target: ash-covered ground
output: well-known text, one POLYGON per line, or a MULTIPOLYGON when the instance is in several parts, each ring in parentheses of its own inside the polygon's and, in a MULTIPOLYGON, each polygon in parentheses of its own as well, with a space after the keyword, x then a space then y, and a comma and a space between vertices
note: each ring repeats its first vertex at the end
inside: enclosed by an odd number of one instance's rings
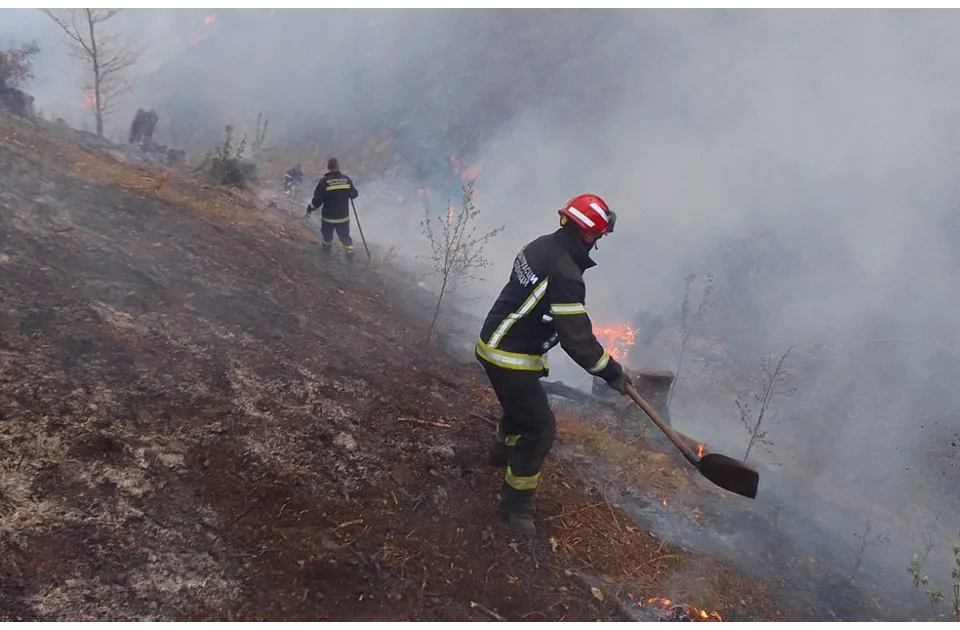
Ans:
MULTIPOLYGON (((425 344, 426 320, 411 275, 385 263, 378 247, 372 268, 349 270, 339 259, 321 260, 315 236, 297 218, 272 214, 254 194, 222 189, 193 176, 129 162, 116 147, 94 146, 78 134, 0 116, 0 494, 0 618, 12 620, 591 620, 624 618, 622 601, 665 597, 733 619, 800 619, 808 615, 784 593, 704 553, 689 551, 657 536, 582 480, 577 470, 559 459, 549 465, 541 499, 541 542, 529 548, 510 540, 494 513, 502 473, 483 463, 496 405, 476 364, 425 344)), ((676 484, 689 483, 688 472, 672 468, 676 484)), ((651 465, 662 474, 673 465, 653 458, 651 465)), ((590 426, 574 417, 568 426, 590 426)))
MULTIPOLYGON (((756 501, 726 493, 695 473, 664 435, 637 408, 615 396, 595 397, 590 391, 564 386, 562 381, 551 381, 560 387, 549 387, 551 402, 563 418, 589 418, 590 427, 562 422, 568 433, 555 450, 563 465, 610 503, 616 504, 660 538, 687 549, 693 549, 725 561, 787 595, 790 603, 806 619, 844 621, 908 621, 930 617, 930 604, 911 584, 901 549, 885 536, 882 524, 865 531, 858 507, 838 505, 805 484, 805 480, 772 467, 758 465, 762 482, 756 501)), ((461 336, 479 326, 480 320, 465 312, 454 321, 461 336)), ((692 448, 699 443, 695 436, 685 436, 692 448)), ((662 596, 675 601, 679 595, 668 591, 662 596)), ((697 567, 687 569, 690 575, 697 575, 697 567)))

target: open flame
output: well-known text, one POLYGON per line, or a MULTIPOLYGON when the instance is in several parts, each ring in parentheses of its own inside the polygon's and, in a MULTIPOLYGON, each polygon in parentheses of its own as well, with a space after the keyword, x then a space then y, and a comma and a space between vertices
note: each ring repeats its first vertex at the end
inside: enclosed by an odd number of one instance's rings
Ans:
POLYGON ((702 457, 703 455, 704 450, 704 446, 702 443, 698 443, 697 446, 697 457, 702 457))
POLYGON ((668 599, 660 598, 648 598, 646 602, 640 601, 636 602, 641 606, 655 606, 661 609, 660 616, 668 619, 698 621, 723 621, 721 615, 714 611, 708 611, 694 607, 688 604, 679 603, 675 603, 668 599))
POLYGON ((619 322, 606 326, 594 325, 594 333, 609 355, 613 358, 618 360, 624 357, 634 341, 635 330, 627 323, 619 322))
POLYGON ((481 164, 470 164, 465 156, 451 156, 450 161, 453 169, 461 179, 464 182, 477 179, 484 168, 481 164))
POLYGON ((83 102, 83 107, 87 109, 94 109, 95 103, 95 93, 92 87, 85 90, 83 102))
MULTIPOLYGON (((191 47, 195 46, 203 41, 207 38, 207 33, 193 33, 189 39, 189 46, 191 47)), ((216 19, 215 14, 209 14, 204 17, 203 21, 204 27, 209 27, 215 23, 216 19)))
POLYGON ((447 217, 447 223, 448 225, 452 223, 454 216, 454 209, 452 206, 448 208, 447 217))

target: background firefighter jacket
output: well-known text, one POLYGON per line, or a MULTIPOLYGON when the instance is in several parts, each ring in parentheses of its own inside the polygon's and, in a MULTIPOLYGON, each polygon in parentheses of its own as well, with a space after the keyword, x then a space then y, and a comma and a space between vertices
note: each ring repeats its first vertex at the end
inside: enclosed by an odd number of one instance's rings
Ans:
POLYGON ((311 204, 316 209, 321 209, 321 216, 323 221, 329 223, 344 223, 349 221, 350 200, 358 198, 358 192, 350 178, 339 171, 329 171, 318 182, 311 204))
POLYGON ((298 185, 302 182, 304 175, 301 169, 293 168, 284 173, 284 183, 288 185, 292 183, 298 185))
POLYGON ((591 322, 584 305, 585 297, 584 271, 595 264, 567 230, 561 229, 543 236, 526 245, 516 257, 509 281, 501 292, 484 322, 476 348, 476 354, 480 359, 502 368, 545 373, 547 365, 544 354, 558 343, 575 362, 589 372, 610 382, 622 375, 622 366, 607 354, 593 333, 591 322))

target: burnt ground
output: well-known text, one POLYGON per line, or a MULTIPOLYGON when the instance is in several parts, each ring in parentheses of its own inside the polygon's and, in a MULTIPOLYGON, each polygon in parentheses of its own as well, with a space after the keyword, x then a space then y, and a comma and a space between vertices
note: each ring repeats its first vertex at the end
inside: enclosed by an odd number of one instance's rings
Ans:
MULTIPOLYGON (((315 238, 292 219, 273 218, 252 195, 212 188, 186 176, 131 166, 56 130, 0 118, 0 620, 619 620, 615 596, 660 597, 666 593, 734 620, 800 619, 774 590, 719 561, 663 542, 584 482, 568 463, 551 462, 540 500, 541 541, 528 547, 511 540, 494 514, 501 473, 483 464, 496 406, 476 365, 424 347, 425 317, 408 295, 414 282, 387 264, 350 272, 339 258, 321 260, 315 238), (591 594, 581 577, 600 577, 604 588, 591 594)), ((642 459, 675 483, 684 478, 659 459, 642 459)))

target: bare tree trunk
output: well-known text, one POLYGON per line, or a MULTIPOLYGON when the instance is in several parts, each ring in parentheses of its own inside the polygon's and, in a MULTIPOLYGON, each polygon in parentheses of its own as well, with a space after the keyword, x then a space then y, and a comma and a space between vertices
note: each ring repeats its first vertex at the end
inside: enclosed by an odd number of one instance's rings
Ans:
POLYGON ((433 316, 427 335, 428 339, 432 336, 441 306, 442 299, 443 299, 448 280, 449 274, 445 273, 443 276, 441 287, 433 316))
POLYGON ((779 373, 780 367, 779 364, 773 375, 768 382, 761 405, 756 422, 751 432, 751 437, 748 443, 743 461, 746 461, 752 448, 755 443, 761 427, 776 381, 777 374, 779 373))
POLYGON ((787 357, 792 349, 792 347, 785 352, 781 358, 772 374, 769 377, 764 394, 756 422, 751 432, 751 436, 743 460, 746 461, 752 448, 756 441, 767 409, 772 398, 779 374, 787 357))
POLYGON ((101 82, 100 63, 95 32, 95 23, 91 9, 84 9, 88 25, 91 49, 91 61, 93 69, 94 79, 94 109, 97 135, 102 137, 104 132, 103 115, 103 108, 101 98, 101 82))
POLYGON ((681 346, 675 375, 670 387, 667 400, 666 405, 669 408, 679 377, 686 345, 689 337, 689 331, 682 336, 681 346))
POLYGON ((747 446, 743 460, 744 462, 747 461, 750 452, 755 443, 757 434, 759 430, 760 425, 760 421, 759 419, 752 431, 750 439, 747 446))

